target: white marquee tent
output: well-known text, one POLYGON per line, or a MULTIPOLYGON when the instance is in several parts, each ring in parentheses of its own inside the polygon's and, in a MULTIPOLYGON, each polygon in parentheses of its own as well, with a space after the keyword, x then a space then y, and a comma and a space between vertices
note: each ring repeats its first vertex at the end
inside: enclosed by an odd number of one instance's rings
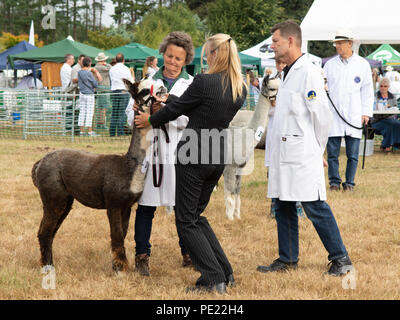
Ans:
POLYGON ((317 41, 324 41, 334 39, 336 30, 340 28, 348 28, 352 30, 357 41, 355 48, 357 51, 360 44, 377 44, 386 43, 395 44, 400 43, 400 21, 399 17, 400 9, 400 0, 382 0, 378 1, 374 0, 315 0, 303 20, 301 24, 303 39, 303 51, 307 46, 307 42, 312 40, 317 41))
MULTIPOLYGON (((342 28, 348 28, 352 30, 356 40, 354 44, 354 48, 357 53, 360 44, 380 44, 385 43, 396 44, 400 44, 400 20, 398 17, 400 13, 400 0, 333 0, 315 0, 303 20, 301 24, 303 40, 302 51, 307 52, 308 41, 326 41, 333 40, 337 29, 342 28)), ((253 47, 241 52, 243 53, 262 58, 262 68, 274 66, 273 53, 261 52, 260 49, 264 44, 271 44, 271 37, 253 47)), ((314 60, 314 63, 318 63, 318 57, 308 54, 310 58, 314 60)))

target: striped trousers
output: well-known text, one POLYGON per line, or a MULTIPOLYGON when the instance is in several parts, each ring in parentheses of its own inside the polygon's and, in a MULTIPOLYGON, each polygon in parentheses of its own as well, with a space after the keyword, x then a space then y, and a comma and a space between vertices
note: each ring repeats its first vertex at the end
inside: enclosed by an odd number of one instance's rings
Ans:
POLYGON ((175 213, 177 229, 196 269, 200 272, 202 281, 209 284, 214 284, 223 282, 227 280, 227 276, 233 273, 232 268, 217 238, 208 222, 207 218, 201 215, 208 203, 214 188, 222 174, 224 169, 224 165, 201 164, 197 165, 186 165, 176 164, 176 188, 175 213))
POLYGON ((80 93, 79 98, 79 106, 80 108, 78 120, 78 126, 81 127, 92 127, 92 123, 94 112, 95 105, 95 101, 94 94, 84 94, 80 93))

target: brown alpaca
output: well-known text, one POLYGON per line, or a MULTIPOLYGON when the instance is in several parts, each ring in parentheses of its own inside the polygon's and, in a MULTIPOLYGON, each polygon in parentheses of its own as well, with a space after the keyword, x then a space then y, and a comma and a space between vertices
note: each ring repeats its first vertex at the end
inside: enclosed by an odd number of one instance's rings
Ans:
MULTIPOLYGON (((110 227, 112 255, 112 267, 114 271, 125 271, 129 268, 125 252, 124 242, 128 229, 131 207, 139 199, 142 194, 146 170, 142 170, 142 164, 150 143, 147 134, 150 129, 137 129, 133 124, 133 131, 129 151, 124 155, 113 155, 95 154, 77 150, 67 149, 56 150, 45 155, 42 159, 35 163, 32 169, 32 178, 34 185, 38 188, 43 205, 43 216, 38 233, 41 255, 41 266, 53 265, 52 244, 56 233, 63 221, 71 210, 74 199, 89 207, 99 209, 106 209, 110 227)), ((148 107, 149 99, 145 100, 149 95, 151 82, 144 80, 134 84, 124 81, 131 95, 140 106, 148 107)), ((165 93, 165 88, 159 88, 156 93, 165 93)))

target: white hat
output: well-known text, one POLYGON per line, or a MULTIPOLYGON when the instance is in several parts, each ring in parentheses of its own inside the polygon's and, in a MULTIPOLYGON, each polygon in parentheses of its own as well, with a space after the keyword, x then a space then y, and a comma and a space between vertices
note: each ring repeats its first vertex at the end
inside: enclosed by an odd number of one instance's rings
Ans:
POLYGON ((104 61, 108 59, 110 57, 106 56, 105 55, 103 52, 100 52, 95 59, 97 61, 104 61))
POLYGON ((346 40, 354 40, 354 36, 352 31, 350 29, 342 28, 336 31, 335 39, 333 40, 332 41, 332 42, 346 40))
POLYGON ((389 66, 386 67, 386 71, 393 71, 393 67, 389 65, 389 66))

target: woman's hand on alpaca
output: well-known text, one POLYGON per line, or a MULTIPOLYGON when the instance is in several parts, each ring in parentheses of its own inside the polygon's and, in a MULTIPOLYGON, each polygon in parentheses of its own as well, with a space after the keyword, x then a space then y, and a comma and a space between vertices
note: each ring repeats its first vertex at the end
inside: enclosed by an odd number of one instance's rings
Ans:
POLYGON ((149 120, 150 116, 148 113, 137 110, 136 113, 134 121, 136 127, 139 128, 145 128, 149 126, 150 126, 150 124, 149 120))

